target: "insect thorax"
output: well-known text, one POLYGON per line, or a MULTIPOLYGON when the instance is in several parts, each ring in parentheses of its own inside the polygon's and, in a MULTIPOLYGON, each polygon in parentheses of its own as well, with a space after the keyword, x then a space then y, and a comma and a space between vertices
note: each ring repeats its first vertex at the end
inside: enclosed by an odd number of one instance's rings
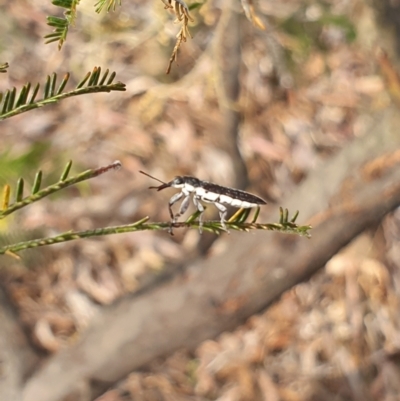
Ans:
POLYGON ((187 190, 189 192, 193 192, 195 188, 200 187, 201 185, 201 180, 198 179, 194 177, 188 176, 178 176, 174 178, 171 183, 171 187, 178 188, 183 188, 187 190))

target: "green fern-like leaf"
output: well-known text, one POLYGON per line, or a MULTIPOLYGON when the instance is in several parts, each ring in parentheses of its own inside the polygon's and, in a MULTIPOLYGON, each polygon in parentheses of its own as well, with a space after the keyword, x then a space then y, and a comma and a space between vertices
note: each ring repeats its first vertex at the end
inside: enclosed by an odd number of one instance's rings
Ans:
POLYGON ((76 8, 80 0, 53 0, 52 4, 58 7, 65 9, 64 13, 64 18, 57 17, 51 16, 47 17, 47 24, 54 29, 53 33, 47 35, 43 38, 47 39, 45 43, 50 43, 58 41, 58 46, 59 50, 60 50, 67 37, 69 26, 73 24, 76 18, 76 8))
POLYGON ((24 181, 21 177, 17 182, 15 193, 15 198, 14 202, 11 202, 11 188, 9 184, 4 185, 1 203, 0 220, 20 209, 25 207, 65 188, 98 176, 112 170, 118 169, 121 167, 121 163, 117 161, 109 165, 95 169, 91 169, 72 177, 68 178, 72 164, 70 160, 65 167, 61 175, 59 180, 55 183, 42 189, 40 189, 42 182, 42 171, 37 171, 30 195, 24 197, 24 181))
MULTIPOLYGON (((56 236, 26 241, 0 247, 0 254, 8 254, 12 256, 17 252, 27 249, 50 245, 78 239, 101 236, 149 230, 154 231, 166 230, 171 233, 171 222, 148 222, 149 217, 147 216, 131 224, 118 226, 107 227, 83 231, 71 231, 65 232, 56 236)), ((261 230, 277 231, 288 234, 297 234, 295 235, 310 237, 309 231, 311 226, 299 226, 291 220, 285 220, 288 216, 288 212, 281 209, 280 214, 281 218, 280 223, 249 223, 236 221, 242 218, 242 212, 239 213, 235 221, 229 220, 226 224, 231 230, 248 231, 256 229, 261 230)), ((203 230, 214 233, 218 235, 225 232, 219 221, 206 221, 203 225, 203 230)), ((198 228, 198 224, 195 220, 198 216, 198 211, 185 222, 173 223, 173 228, 198 228)), ((297 211, 295 217, 298 215, 297 211)))
POLYGON ((69 23, 67 19, 57 17, 49 16, 47 19, 47 24, 52 27, 54 27, 54 32, 43 37, 48 40, 45 41, 46 44, 54 42, 58 42, 58 46, 59 50, 63 47, 62 46, 66 39, 68 32, 69 27, 69 23))
POLYGON ((108 12, 112 9, 114 12, 117 5, 121 6, 121 0, 99 0, 95 5, 96 9, 94 10, 98 13, 99 13, 105 8, 107 11, 108 12))
POLYGON ((125 91, 125 84, 119 82, 113 83, 117 73, 113 72, 110 74, 108 68, 102 75, 100 67, 95 67, 92 72, 88 72, 85 76, 73 90, 66 92, 64 90, 70 77, 68 72, 57 87, 57 74, 54 73, 48 77, 44 86, 43 97, 41 100, 36 100, 40 88, 40 84, 36 84, 32 91, 31 83, 26 83, 18 94, 16 88, 8 90, 4 93, 0 93, 0 121, 13 116, 45 105, 54 103, 62 99, 74 96, 91 93, 118 91, 125 91))

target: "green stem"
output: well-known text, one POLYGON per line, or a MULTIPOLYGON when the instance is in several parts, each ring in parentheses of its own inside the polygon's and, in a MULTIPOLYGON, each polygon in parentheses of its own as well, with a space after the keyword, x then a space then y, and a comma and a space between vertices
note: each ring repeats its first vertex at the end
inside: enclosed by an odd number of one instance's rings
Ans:
POLYGON ((32 103, 28 103, 12 109, 8 111, 4 110, 1 114, 0 121, 33 109, 39 108, 48 104, 54 103, 66 98, 79 95, 91 93, 107 92, 116 91, 126 91, 124 83, 116 82, 118 83, 107 85, 100 85, 75 89, 69 92, 60 94, 40 100, 36 102, 32 103))
MULTIPOLYGON (((11 253, 13 254, 22 250, 60 243, 84 238, 109 235, 148 230, 168 230, 172 227, 170 222, 161 222, 147 223, 150 217, 146 217, 132 224, 109 227, 83 231, 71 231, 60 234, 56 236, 26 241, 1 247, 0 254, 11 253)), ((309 231, 312 227, 308 226, 298 226, 292 223, 278 224, 269 224, 226 222, 227 227, 237 230, 246 231, 253 229, 276 231, 289 234, 295 234, 310 237, 309 231)), ((209 221, 204 223, 203 230, 213 232, 217 234, 224 232, 219 221, 209 221)), ((173 224, 173 228, 198 228, 198 222, 182 222, 173 224)))
POLYGON ((8 215, 24 207, 41 199, 62 189, 86 180, 100 175, 112 169, 118 169, 121 167, 121 163, 119 161, 115 161, 115 162, 107 166, 88 170, 66 180, 60 181, 41 190, 11 205, 6 209, 0 212, 0 219, 2 219, 8 215))

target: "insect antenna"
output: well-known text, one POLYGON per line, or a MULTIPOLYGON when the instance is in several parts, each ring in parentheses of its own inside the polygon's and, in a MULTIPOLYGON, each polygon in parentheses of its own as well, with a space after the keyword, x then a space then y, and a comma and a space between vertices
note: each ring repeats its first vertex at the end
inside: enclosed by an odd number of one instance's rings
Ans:
MULTIPOLYGON (((163 184, 163 185, 167 185, 168 184, 159 179, 155 177, 154 177, 147 173, 143 171, 139 170, 140 173, 149 177, 163 184)), ((158 189, 159 191, 160 187, 161 186, 152 186, 148 188, 151 189, 158 189)))

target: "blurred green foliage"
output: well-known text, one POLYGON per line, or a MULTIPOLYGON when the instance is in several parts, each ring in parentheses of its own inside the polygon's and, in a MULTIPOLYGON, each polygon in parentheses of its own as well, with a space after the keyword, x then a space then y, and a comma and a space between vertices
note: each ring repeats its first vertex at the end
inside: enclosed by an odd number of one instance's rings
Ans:
MULTIPOLYGON (((36 174, 40 170, 44 170, 43 182, 42 187, 47 184, 57 182, 60 178, 60 171, 62 171, 68 159, 62 152, 56 152, 52 146, 50 141, 37 141, 30 144, 30 147, 17 155, 11 148, 0 152, 0 194, 5 184, 11 185, 11 200, 14 201, 17 182, 19 178, 23 178, 25 182, 24 196, 30 195, 36 174)), ((81 196, 90 193, 88 184, 84 183, 76 187, 74 191, 78 190, 81 196)), ((81 169, 81 166, 74 165, 74 169, 81 169)), ((61 196, 56 193, 54 196, 61 196)))
POLYGON ((328 27, 335 27, 341 30, 348 43, 354 41, 356 37, 356 30, 354 25, 347 16, 334 14, 330 10, 330 9, 326 7, 321 9, 321 15, 315 19, 306 18, 306 9, 304 8, 295 13, 285 20, 281 22, 280 27, 282 31, 290 35, 297 44, 292 50, 299 56, 307 57, 312 49, 316 48, 320 50, 327 50, 327 45, 323 38, 322 32, 328 27))
POLYGON ((191 4, 188 7, 190 11, 191 11, 202 6, 203 4, 204 6, 204 2, 195 2, 191 4))
POLYGON ((40 167, 43 166, 43 160, 47 159, 50 151, 50 142, 46 141, 38 141, 31 144, 31 146, 24 152, 20 154, 16 154, 11 149, 3 150, 0 154, 0 186, 7 184, 12 185, 18 178, 22 177, 29 182, 33 182, 35 174, 40 167))

